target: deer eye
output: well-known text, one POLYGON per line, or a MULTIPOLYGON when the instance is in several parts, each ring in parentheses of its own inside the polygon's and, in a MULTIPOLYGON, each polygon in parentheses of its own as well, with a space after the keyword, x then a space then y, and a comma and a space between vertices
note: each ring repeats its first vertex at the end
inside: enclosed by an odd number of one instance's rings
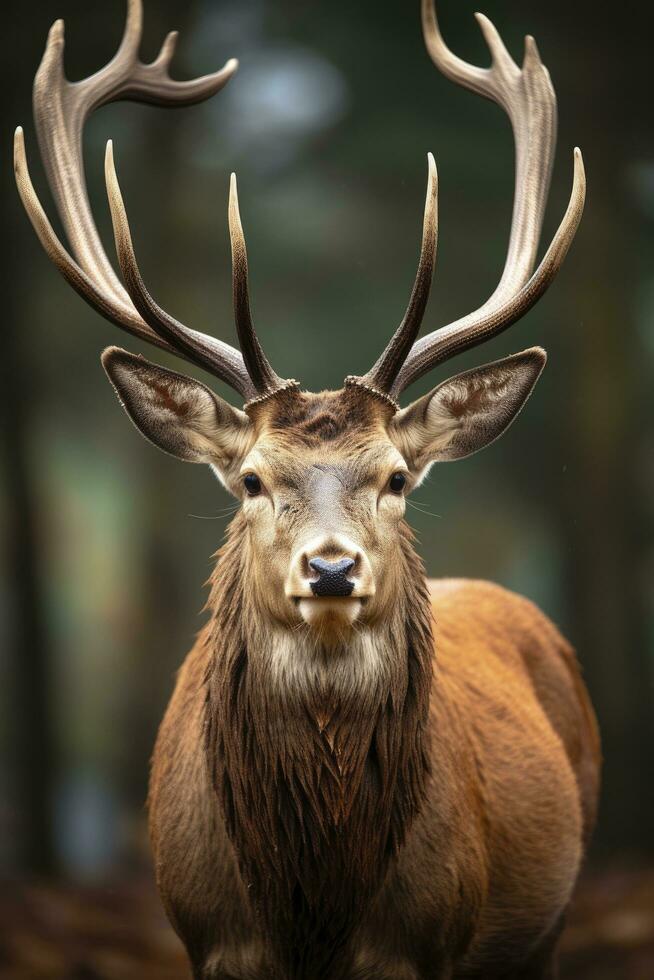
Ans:
POLYGON ((396 472, 391 477, 389 483, 389 488, 393 493, 400 494, 405 487, 407 482, 406 475, 402 472, 396 472))
POLYGON ((242 480, 246 491, 249 496, 256 496, 262 491, 261 483, 258 477, 253 473, 247 473, 242 480))

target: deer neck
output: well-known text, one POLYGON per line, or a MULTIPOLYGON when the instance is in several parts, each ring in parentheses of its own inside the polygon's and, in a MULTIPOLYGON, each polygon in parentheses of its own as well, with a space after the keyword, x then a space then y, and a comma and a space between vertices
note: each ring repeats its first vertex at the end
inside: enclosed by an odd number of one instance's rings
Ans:
POLYGON ((219 556, 211 602, 213 614, 207 635, 209 650, 206 745, 214 785, 247 889, 284 977, 332 976, 349 937, 381 883, 423 801, 428 770, 427 719, 431 681, 432 646, 430 609, 423 568, 413 549, 409 528, 402 529, 401 559, 407 586, 384 623, 358 629, 347 644, 329 650, 313 643, 309 634, 268 623, 253 607, 245 586, 246 528, 238 517, 219 556))

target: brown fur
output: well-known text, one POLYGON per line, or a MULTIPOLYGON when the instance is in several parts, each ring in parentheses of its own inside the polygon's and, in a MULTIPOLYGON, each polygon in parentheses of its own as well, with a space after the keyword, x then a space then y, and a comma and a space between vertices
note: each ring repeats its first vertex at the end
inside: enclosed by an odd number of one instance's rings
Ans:
POLYGON ((283 977, 319 977, 337 974, 349 939, 385 875, 390 860, 397 853, 424 797, 428 766, 425 738, 431 671, 431 633, 424 579, 406 537, 407 608, 416 609, 412 618, 394 617, 388 642, 404 653, 390 661, 388 675, 375 686, 351 690, 340 700, 326 676, 323 684, 300 691, 278 689, 269 679, 265 660, 247 655, 250 644, 263 645, 262 638, 244 628, 250 613, 242 561, 244 527, 238 521, 220 562, 229 572, 215 581, 211 605, 217 610, 205 641, 213 654, 208 662, 205 746, 216 791, 254 908, 283 977))
POLYGON ((190 405, 189 401, 180 401, 173 397, 169 388, 166 384, 150 382, 151 386, 160 399, 160 406, 177 415, 178 417, 183 418, 189 413, 190 405))
MULTIPOLYGON (((427 584, 405 523, 385 546, 387 587, 351 638, 326 643, 276 619, 263 602, 255 562, 257 528, 242 511, 234 521, 213 575, 208 623, 182 669, 156 744, 149 805, 158 879, 167 912, 189 952, 196 976, 224 980, 420 980, 430 978, 544 978, 554 976, 555 945, 596 812, 599 752, 595 722, 573 653, 552 624, 529 602, 492 585, 464 581, 427 584)), ((383 403, 358 395, 351 406, 330 393, 314 396, 292 393, 252 409, 260 445, 278 461, 290 511, 303 512, 300 462, 315 448, 327 462, 313 468, 336 472, 342 521, 366 521, 362 503, 352 499, 356 482, 368 480, 385 453, 380 435, 392 414, 383 403), (285 448, 297 458, 283 464, 285 448)))
POLYGON ((338 391, 326 391, 315 393, 293 389, 281 393, 272 398, 254 405, 248 412, 257 426, 282 437, 286 436, 295 443, 299 440, 309 447, 320 447, 325 440, 360 438, 386 424, 394 414, 391 407, 363 390, 346 387, 338 391))

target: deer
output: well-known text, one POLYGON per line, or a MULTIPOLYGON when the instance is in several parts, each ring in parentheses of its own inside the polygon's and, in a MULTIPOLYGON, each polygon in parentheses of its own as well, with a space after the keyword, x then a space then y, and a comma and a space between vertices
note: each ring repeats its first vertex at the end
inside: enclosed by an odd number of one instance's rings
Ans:
POLYGON ((532 602, 491 583, 464 579, 428 580, 405 517, 405 501, 434 465, 467 457, 497 440, 521 411, 543 370, 547 354, 537 346, 451 377, 402 408, 399 399, 411 384, 454 356, 499 335, 529 311, 556 277, 574 237, 585 205, 585 178, 581 152, 575 149, 573 185, 565 213, 540 263, 537 259, 556 143, 556 96, 533 38, 526 37, 523 66, 516 65, 489 19, 476 15, 492 57, 489 69, 468 64, 447 48, 432 0, 422 0, 422 27, 428 55, 444 76, 500 105, 512 123, 516 164, 513 216, 504 268, 495 291, 481 307, 418 338, 432 282, 437 240, 437 171, 430 153, 419 263, 406 313, 368 373, 346 376, 341 389, 312 392, 275 372, 255 332, 249 292, 248 261, 235 177, 231 177, 228 208, 235 321, 240 350, 183 324, 157 304, 141 275, 109 141, 105 175, 120 277, 107 257, 93 220, 82 160, 82 129, 91 111, 121 98, 175 107, 199 102, 220 91, 238 68, 234 58, 213 74, 180 83, 169 75, 177 34, 169 34, 153 63, 140 62, 141 0, 128 0, 126 28, 116 56, 100 72, 73 84, 65 78, 63 23, 54 23, 34 85, 34 116, 43 166, 69 245, 57 236, 31 184, 22 129, 15 131, 15 171, 20 197, 48 258, 88 304, 116 326, 225 383, 244 400, 236 408, 202 382, 112 346, 102 353, 102 365, 128 417, 147 440, 180 460, 207 465, 239 504, 211 574, 207 622, 181 668, 156 741, 150 775, 149 822, 158 886, 167 916, 184 945, 195 980, 437 980, 557 977, 558 940, 596 817, 600 764, 599 732, 575 653, 553 623, 532 602))

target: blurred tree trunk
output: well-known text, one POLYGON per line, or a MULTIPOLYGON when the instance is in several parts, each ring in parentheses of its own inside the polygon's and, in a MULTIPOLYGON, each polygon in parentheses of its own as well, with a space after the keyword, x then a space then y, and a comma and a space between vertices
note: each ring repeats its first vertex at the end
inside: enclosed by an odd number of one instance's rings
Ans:
POLYGON ((576 123, 564 145, 578 140, 585 152, 588 175, 588 201, 579 242, 573 253, 574 272, 563 307, 571 371, 561 395, 560 430, 564 458, 574 479, 561 502, 574 637, 585 667, 604 735, 605 777, 600 816, 603 846, 651 850, 654 813, 654 721, 651 654, 645 591, 646 568, 651 559, 652 530, 639 486, 647 429, 651 424, 650 391, 640 366, 642 356, 636 323, 638 283, 642 277, 638 249, 641 218, 629 193, 629 174, 624 167, 624 142, 652 150, 651 137, 643 136, 650 114, 642 95, 651 87, 647 32, 636 31, 633 18, 597 18, 597 7, 586 2, 566 8, 577 57, 584 66, 584 84, 571 75, 565 112, 576 123), (634 71, 606 71, 608 50, 612 67, 631 64, 634 71))
MULTIPOLYGON (((39 874, 52 870, 55 862, 53 835, 53 789, 56 752, 51 700, 52 653, 46 628, 42 585, 34 462, 29 453, 30 435, 38 405, 38 367, 29 351, 30 275, 26 263, 35 250, 29 248, 31 231, 13 184, 13 169, 10 164, 11 144, 6 131, 3 150, 4 160, 0 213, 7 238, 3 252, 3 340, 0 393, 3 420, 1 448, 6 500, 6 542, 7 582, 10 596, 7 659, 9 681, 11 786, 13 792, 17 839, 10 846, 17 865, 39 874)), ((18 91, 14 83, 26 56, 36 55, 30 39, 33 20, 29 5, 19 5, 12 11, 12 29, 23 43, 7 45, 2 58, 3 89, 9 119, 25 121, 30 111, 30 91, 18 91)))
MULTIPOLYGON (((3 312, 9 327, 5 329, 2 358, 1 400, 3 424, 2 453, 6 506, 6 557, 11 606, 8 647, 6 653, 9 672, 9 697, 12 741, 10 752, 18 836, 15 857, 20 866, 41 874, 51 870, 54 863, 52 816, 55 749, 51 709, 51 653, 45 622, 43 590, 40 581, 37 508, 34 491, 34 475, 29 456, 29 434, 32 422, 30 393, 31 379, 19 334, 22 323, 21 311, 10 302, 3 312)), ((8 268, 7 257, 18 253, 11 248, 5 255, 4 272, 14 276, 12 289, 7 291, 12 300, 17 295, 16 282, 20 270, 8 268)))

